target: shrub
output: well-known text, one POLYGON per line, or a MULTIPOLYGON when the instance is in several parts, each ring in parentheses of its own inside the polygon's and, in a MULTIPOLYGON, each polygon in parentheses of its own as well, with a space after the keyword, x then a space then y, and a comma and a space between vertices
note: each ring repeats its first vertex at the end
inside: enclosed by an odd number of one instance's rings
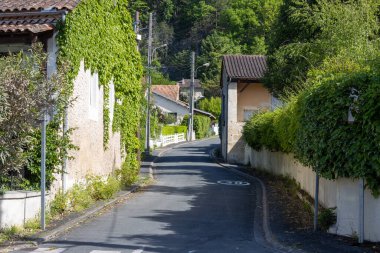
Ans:
MULTIPOLYGON (((33 173, 35 169, 32 164, 38 163, 38 171, 40 166, 38 154, 40 141, 34 142, 36 135, 39 131, 39 122, 46 108, 55 108, 56 113, 55 120, 58 126, 62 121, 62 108, 66 106, 69 102, 67 93, 70 88, 66 83, 62 71, 48 79, 46 77, 46 67, 47 55, 43 52, 42 45, 38 44, 33 46, 32 50, 28 53, 12 54, 5 57, 0 57, 0 162, 0 185, 10 185, 14 188, 24 188, 30 186, 22 177, 21 170, 26 168, 26 172, 32 174, 33 178, 30 180, 39 181, 38 173, 33 173)), ((47 181, 48 187, 52 180, 52 174, 58 172, 59 167, 62 163, 62 155, 65 154, 70 143, 69 138, 64 138, 63 142, 59 129, 53 127, 49 124, 47 135, 48 146, 47 159, 47 181), (55 142, 51 140, 56 137, 55 133, 60 136, 55 142)))
POLYGON ((122 165, 121 169, 116 173, 119 178, 120 175, 121 181, 121 185, 129 186, 134 184, 137 181, 140 167, 136 166, 132 166, 128 165, 131 163, 127 162, 124 162, 122 165))
POLYGON ((211 122, 210 118, 206 116, 196 115, 194 117, 194 130, 196 134, 196 138, 199 139, 201 139, 209 136, 209 133, 211 122))
POLYGON ((380 77, 377 65, 362 67, 355 63, 335 58, 324 67, 313 71, 309 74, 308 88, 292 98, 285 107, 275 111, 256 115, 244 127, 243 134, 246 141, 252 148, 259 150, 264 147, 274 151, 292 152, 304 165, 309 166, 321 176, 328 179, 335 179, 340 177, 359 178, 364 178, 367 186, 376 197, 380 194, 380 162, 378 158, 380 151, 380 125, 379 121, 380 109, 379 102, 380 77), (348 124, 348 112, 350 108, 355 118, 354 124, 348 124), (349 96, 353 87, 359 95, 357 101, 349 96))
POLYGON ((68 195, 62 192, 60 192, 56 194, 54 198, 51 202, 50 205, 50 212, 52 216, 63 214, 69 210, 69 202, 68 195))
POLYGON ((221 114, 221 104, 222 102, 220 97, 213 97, 209 98, 205 98, 199 101, 199 107, 200 109, 211 113, 217 118, 219 118, 221 114))
POLYGON ((335 208, 329 208, 320 210, 318 216, 318 222, 319 228, 323 231, 327 231, 330 227, 336 223, 337 219, 335 212, 335 208))
POLYGON ((186 135, 187 131, 187 126, 164 126, 162 129, 162 135, 166 136, 167 135, 172 135, 180 133, 185 133, 186 135))
POLYGON ((169 135, 174 135, 175 133, 175 127, 173 126, 164 126, 162 129, 162 135, 166 136, 169 135))
POLYGON ((120 189, 120 184, 118 180, 114 177, 110 175, 105 181, 102 177, 98 176, 90 176, 88 177, 87 178, 87 189, 86 189, 91 196, 92 199, 96 201, 99 200, 103 200, 112 198, 116 192, 120 189))
POLYGON ((73 186, 73 187, 68 194, 68 196, 70 200, 70 206, 72 211, 81 211, 87 208, 94 202, 90 194, 86 191, 86 187, 83 185, 77 184, 73 186))
POLYGON ((265 147, 270 150, 275 151, 279 149, 279 144, 277 136, 275 134, 274 126, 273 122, 276 115, 282 111, 280 109, 274 112, 261 113, 257 114, 250 119, 245 125, 243 129, 243 135, 246 142, 254 149, 259 150, 265 147))

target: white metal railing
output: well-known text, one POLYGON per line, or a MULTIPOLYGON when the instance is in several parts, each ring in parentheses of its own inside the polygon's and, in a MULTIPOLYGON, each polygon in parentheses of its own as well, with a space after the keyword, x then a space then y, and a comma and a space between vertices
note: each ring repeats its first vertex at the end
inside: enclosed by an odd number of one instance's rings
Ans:
POLYGON ((178 134, 163 136, 161 135, 158 139, 154 140, 151 140, 151 146, 154 147, 154 146, 159 147, 164 147, 171 144, 174 144, 186 141, 185 135, 184 133, 180 133, 178 134))

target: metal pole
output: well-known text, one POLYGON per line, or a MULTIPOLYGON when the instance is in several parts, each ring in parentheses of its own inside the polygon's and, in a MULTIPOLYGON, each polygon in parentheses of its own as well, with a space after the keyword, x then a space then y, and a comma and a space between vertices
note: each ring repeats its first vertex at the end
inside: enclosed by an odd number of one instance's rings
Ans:
POLYGON ((189 134, 189 139, 187 140, 192 141, 193 139, 193 132, 194 114, 194 92, 195 66, 195 53, 196 52, 192 51, 191 56, 191 75, 190 94, 190 104, 189 123, 189 130, 188 128, 189 134))
MULTIPOLYGON (((62 192, 65 193, 67 189, 66 179, 67 175, 67 163, 68 161, 67 154, 66 154, 63 161, 62 172, 62 192)), ((63 136, 66 137, 68 129, 68 115, 67 111, 68 109, 66 106, 64 113, 63 130, 63 136)))
POLYGON ((317 231, 318 225, 318 217, 319 199, 319 176, 320 175, 316 174, 315 185, 315 195, 314 212, 314 231, 317 231))
POLYGON ((46 130, 47 118, 47 114, 48 113, 44 112, 42 125, 41 134, 42 138, 41 147, 41 216, 40 225, 42 230, 45 230, 45 206, 46 176, 46 130))
POLYGON ((148 83, 147 102, 147 113, 146 132, 146 154, 150 154, 150 102, 151 84, 151 72, 152 52, 152 40, 153 42, 152 33, 153 27, 152 22, 153 16, 151 12, 149 15, 149 29, 148 48, 148 83))
POLYGON ((364 242, 364 187, 364 180, 363 178, 359 180, 359 234, 358 241, 360 244, 364 242))

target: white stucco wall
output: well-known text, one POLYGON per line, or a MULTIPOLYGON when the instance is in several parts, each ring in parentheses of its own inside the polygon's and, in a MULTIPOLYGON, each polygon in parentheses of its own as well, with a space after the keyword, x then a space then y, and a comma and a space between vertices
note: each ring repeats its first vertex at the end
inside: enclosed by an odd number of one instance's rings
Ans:
POLYGON ((152 93, 152 98, 155 106, 159 107, 164 113, 177 113, 177 123, 180 123, 185 115, 189 114, 189 109, 184 106, 178 104, 173 101, 167 99, 161 96, 154 93, 152 93))
MULTIPOLYGON (((322 205, 326 207, 336 207, 337 221, 336 225, 330 229, 331 233, 348 236, 357 236, 358 232, 359 208, 359 184, 358 180, 343 178, 334 181, 321 178, 320 181, 319 200, 322 205)), ((295 159, 293 155, 276 152, 271 152, 267 150, 256 151, 245 145, 245 164, 250 164, 252 167, 268 171, 274 174, 281 175, 287 175, 294 179, 299 183, 301 188, 310 194, 314 199, 315 193, 315 174, 311 168, 303 166, 295 159)), ((365 240, 374 241, 380 241, 380 199, 375 199, 367 189, 365 192, 365 220, 364 224, 365 230, 364 236, 365 240)))
POLYGON ((40 210, 41 201, 41 196, 39 192, 23 191, 10 191, 0 196, 0 228, 4 228, 14 226, 23 226, 27 220, 34 219, 40 210))

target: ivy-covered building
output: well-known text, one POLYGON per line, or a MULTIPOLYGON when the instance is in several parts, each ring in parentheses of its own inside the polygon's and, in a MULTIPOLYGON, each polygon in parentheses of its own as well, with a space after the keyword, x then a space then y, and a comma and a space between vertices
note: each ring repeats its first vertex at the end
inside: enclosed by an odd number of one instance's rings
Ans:
POLYGON ((68 159, 64 168, 65 172, 61 175, 56 175, 56 179, 52 186, 56 189, 62 187, 68 189, 75 183, 82 182, 87 175, 96 175, 105 176, 120 168, 124 170, 121 174, 125 177, 132 177, 136 175, 139 166, 138 155, 140 144, 138 137, 139 126, 141 121, 141 100, 143 95, 141 84, 142 69, 140 56, 137 50, 135 35, 132 28, 133 23, 128 10, 128 4, 126 0, 33 0, 26 1, 20 0, 1 0, 0 5, 0 55, 29 50, 34 43, 39 42, 43 44, 44 50, 48 53, 47 67, 47 75, 49 76, 60 70, 61 65, 68 65, 66 74, 67 80, 71 85, 71 97, 73 101, 66 111, 66 116, 61 119, 62 127, 66 118, 67 129, 70 129, 72 143, 79 148, 70 150, 69 155, 72 159, 68 159))

